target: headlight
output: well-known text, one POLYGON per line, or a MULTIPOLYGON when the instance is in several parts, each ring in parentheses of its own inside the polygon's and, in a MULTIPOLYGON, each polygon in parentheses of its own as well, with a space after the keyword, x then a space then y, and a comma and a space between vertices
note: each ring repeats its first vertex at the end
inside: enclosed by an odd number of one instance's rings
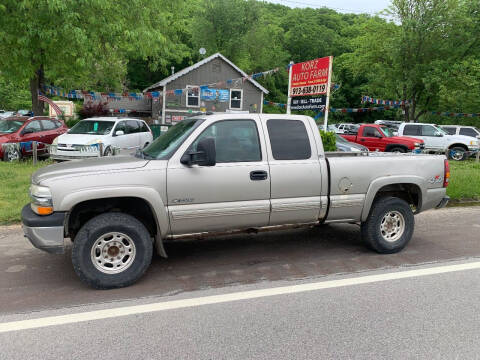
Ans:
POLYGON ((420 143, 419 142, 415 142, 414 145, 416 147, 420 147, 420 143))
POLYGON ((32 184, 30 187, 31 207, 33 211, 39 215, 48 215, 53 213, 53 206, 51 192, 48 187, 32 184))
POLYGON ((470 145, 477 146, 478 146, 478 142, 474 140, 472 140, 471 142, 470 140, 470 145))

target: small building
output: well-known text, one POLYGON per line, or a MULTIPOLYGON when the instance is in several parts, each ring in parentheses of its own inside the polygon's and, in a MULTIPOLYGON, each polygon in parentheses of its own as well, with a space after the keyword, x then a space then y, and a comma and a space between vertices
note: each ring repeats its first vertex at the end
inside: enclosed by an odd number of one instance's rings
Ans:
POLYGON ((151 104, 152 119, 159 119, 166 124, 175 123, 195 113, 204 112, 219 113, 223 112, 262 113, 264 94, 269 94, 267 90, 220 53, 216 53, 146 88, 143 92, 152 92, 157 91, 163 94, 158 98, 153 98, 151 104))

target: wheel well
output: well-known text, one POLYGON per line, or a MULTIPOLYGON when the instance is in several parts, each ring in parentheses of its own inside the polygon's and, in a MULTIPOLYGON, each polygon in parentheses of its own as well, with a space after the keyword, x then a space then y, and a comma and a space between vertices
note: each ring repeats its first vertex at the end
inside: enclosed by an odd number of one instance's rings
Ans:
POLYGON ((76 234, 85 223, 96 216, 106 212, 120 212, 131 215, 140 221, 148 230, 152 237, 156 235, 157 229, 155 217, 150 205, 146 200, 134 197, 116 197, 114 198, 105 198, 89 200, 76 204, 69 214, 68 221, 67 235, 73 240, 76 234))
POLYGON ((406 201, 410 206, 414 207, 414 211, 417 211, 421 203, 422 198, 421 190, 418 185, 406 183, 399 184, 395 184, 387 185, 379 189, 375 197, 374 202, 383 197, 390 196, 397 197, 402 199, 406 201))
POLYGON ((459 143, 455 143, 457 144, 453 144, 449 146, 449 149, 451 149, 455 147, 460 147, 466 150, 467 151, 468 151, 468 147, 466 145, 459 143))
POLYGON ((389 151, 391 151, 391 149, 396 148, 401 148, 407 151, 408 151, 408 147, 402 144, 390 144, 388 145, 387 145, 385 150, 388 152, 389 151))

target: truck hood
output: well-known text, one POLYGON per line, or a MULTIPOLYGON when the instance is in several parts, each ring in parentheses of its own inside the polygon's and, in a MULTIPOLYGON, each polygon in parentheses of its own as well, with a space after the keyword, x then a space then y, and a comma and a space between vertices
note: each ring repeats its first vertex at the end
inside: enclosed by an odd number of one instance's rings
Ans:
POLYGON ((462 143, 467 145, 471 145, 478 144, 479 140, 475 138, 463 135, 444 135, 445 138, 449 140, 449 142, 455 142, 462 143), (473 143, 470 142, 474 141, 473 142, 473 143))
POLYGON ((56 139, 58 139, 58 143, 62 144, 81 145, 88 145, 95 144, 100 142, 105 143, 110 139, 110 135, 100 135, 78 134, 72 134, 66 133, 61 135, 56 139))
POLYGON ((143 167, 150 161, 132 156, 116 156, 114 157, 107 157, 70 161, 47 166, 35 172, 32 176, 32 183, 36 184, 40 184, 45 181, 55 178, 60 178, 69 177, 87 174, 95 174, 120 170, 137 169, 143 167))

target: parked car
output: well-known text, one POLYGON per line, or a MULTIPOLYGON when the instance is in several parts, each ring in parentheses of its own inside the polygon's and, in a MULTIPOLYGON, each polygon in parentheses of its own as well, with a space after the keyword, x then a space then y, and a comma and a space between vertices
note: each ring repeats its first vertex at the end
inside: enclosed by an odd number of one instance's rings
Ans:
POLYGON ((351 153, 347 154, 324 153, 321 137, 313 118, 300 115, 256 114, 220 114, 195 116, 181 121, 135 156, 105 157, 51 165, 33 173, 30 190, 32 202, 21 209, 24 234, 35 247, 54 253, 61 253, 70 248, 74 270, 81 279, 94 288, 115 288, 127 286, 137 281, 149 267, 154 249, 162 256, 167 256, 162 241, 228 231, 248 231, 254 228, 273 227, 282 229, 295 224, 309 224, 335 222, 361 223, 361 237, 368 246, 380 253, 394 253, 403 249, 411 239, 414 229, 414 214, 433 208, 445 206, 448 201, 446 193, 449 177, 448 162, 443 155, 410 156, 406 154, 351 153), (64 237, 73 239, 73 247, 64 245, 64 237))
POLYGON ((32 155, 33 150, 32 145, 32 141, 38 141, 38 155, 42 156, 48 155, 47 148, 44 144, 51 144, 55 138, 64 133, 68 130, 65 124, 61 121, 54 118, 44 117, 10 117, 5 119, 0 119, 0 144, 11 143, 20 143, 20 148, 14 147, 4 151, 0 148, 0 158, 6 161, 18 160, 23 157, 32 155))
MULTIPOLYGON (((337 128, 333 125, 327 125, 327 129, 326 131, 330 132, 335 132, 336 134, 337 128)), ((324 125, 318 125, 319 130, 325 131, 324 128, 324 125)))
POLYGON ((336 145, 337 151, 346 152, 369 152, 368 148, 362 145, 353 143, 346 140, 341 136, 335 133, 336 137, 336 145))
POLYGON ((402 122, 401 121, 385 120, 376 120, 374 123, 378 125, 383 125, 389 128, 393 135, 397 135, 399 126, 402 122))
POLYGON ((339 124, 337 128, 336 129, 336 133, 342 134, 347 133, 353 133, 358 131, 359 125, 357 124, 339 124))
POLYGON ((18 111, 14 114, 17 116, 26 116, 30 117, 34 116, 33 111, 29 110, 22 109, 20 110, 16 110, 18 111))
POLYGON ((103 144, 104 156, 114 155, 113 154, 115 148, 126 149, 140 149, 150 144, 153 140, 153 135, 151 130, 145 121, 139 119, 118 117, 98 117, 81 120, 66 133, 60 136, 52 143, 57 146, 52 151, 51 158, 59 161, 85 158, 98 156, 99 143, 103 144))
POLYGON ((424 148, 423 140, 414 138, 401 136, 394 136, 387 127, 374 124, 365 124, 360 126, 356 135, 342 134, 340 135, 349 142, 360 144, 366 147, 371 151, 394 152, 406 153, 407 152, 419 152, 424 148))
POLYGON ((3 118, 7 118, 15 115, 16 114, 12 111, 8 111, 0 110, 0 119, 3 118))
POLYGON ((439 127, 443 128, 442 129, 450 135, 461 135, 468 136, 476 138, 480 138, 480 130, 477 128, 472 126, 454 125, 444 125, 439 127))
POLYGON ((438 153, 436 152, 446 153, 449 158, 459 161, 467 158, 470 151, 472 155, 479 150, 479 140, 473 138, 468 136, 458 135, 450 135, 442 129, 434 124, 420 123, 402 123, 399 128, 399 135, 412 136, 421 139, 425 142, 425 149, 427 152, 438 153))

